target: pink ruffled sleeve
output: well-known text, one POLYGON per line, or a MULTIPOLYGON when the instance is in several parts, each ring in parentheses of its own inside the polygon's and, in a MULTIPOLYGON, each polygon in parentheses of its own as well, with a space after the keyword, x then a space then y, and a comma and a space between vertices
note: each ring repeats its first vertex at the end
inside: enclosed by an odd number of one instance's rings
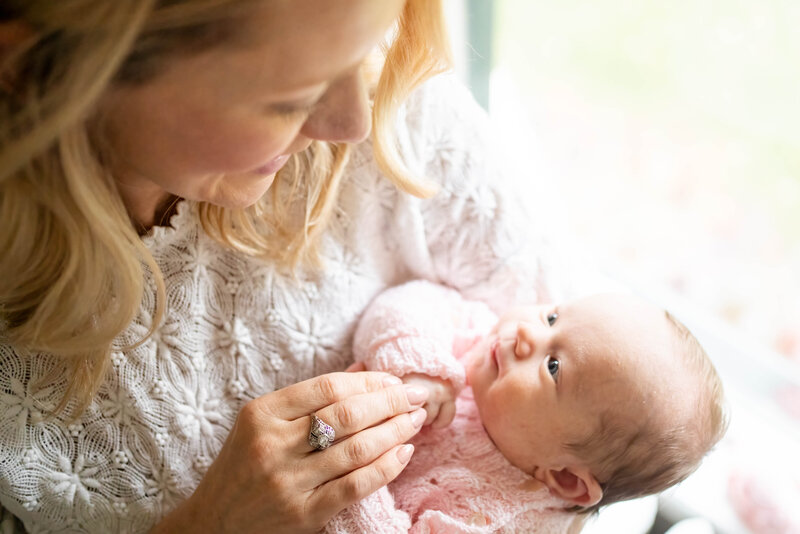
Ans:
POLYGON ((464 316, 469 312, 469 306, 456 291, 425 281, 414 281, 390 289, 379 295, 366 310, 356 331, 353 348, 355 359, 364 362, 369 370, 385 371, 400 376, 411 373, 421 373, 450 380, 457 392, 464 388, 465 376, 463 365, 457 361, 453 345, 463 338, 464 316))

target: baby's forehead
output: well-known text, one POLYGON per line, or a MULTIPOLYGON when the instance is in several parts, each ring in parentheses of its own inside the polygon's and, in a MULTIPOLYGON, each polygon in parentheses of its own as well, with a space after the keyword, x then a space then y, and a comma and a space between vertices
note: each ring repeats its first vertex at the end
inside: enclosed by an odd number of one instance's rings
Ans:
POLYGON ((649 302, 635 295, 624 293, 598 293, 570 300, 559 304, 558 308, 575 315, 590 317, 610 317, 614 315, 647 317, 652 320, 663 315, 663 310, 649 302))
POLYGON ((592 322, 586 321, 564 334, 558 345, 564 360, 565 379, 571 368, 580 384, 577 389, 611 395, 627 391, 660 389, 662 385, 671 384, 676 376, 683 374, 667 327, 657 324, 645 328, 638 324, 614 322, 614 319, 592 318, 592 322))
POLYGON ((577 369, 572 393, 580 410, 588 414, 608 414, 620 421, 635 423, 654 416, 666 420, 663 416, 665 412, 674 414, 685 410, 690 399, 694 397, 692 389, 696 387, 696 380, 668 347, 658 347, 639 355, 624 351, 611 353, 614 359, 592 359, 591 354, 585 359, 586 364, 577 369))

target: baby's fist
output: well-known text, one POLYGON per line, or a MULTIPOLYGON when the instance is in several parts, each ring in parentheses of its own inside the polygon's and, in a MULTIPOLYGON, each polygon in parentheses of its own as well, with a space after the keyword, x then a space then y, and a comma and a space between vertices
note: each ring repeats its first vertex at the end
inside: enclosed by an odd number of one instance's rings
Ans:
POLYGON ((418 373, 413 373, 402 376, 403 383, 418 385, 426 388, 429 392, 429 396, 427 401, 423 407, 428 414, 424 425, 432 425, 433 428, 441 428, 450 424, 454 418, 456 409, 455 402, 455 391, 450 381, 440 378, 418 373))

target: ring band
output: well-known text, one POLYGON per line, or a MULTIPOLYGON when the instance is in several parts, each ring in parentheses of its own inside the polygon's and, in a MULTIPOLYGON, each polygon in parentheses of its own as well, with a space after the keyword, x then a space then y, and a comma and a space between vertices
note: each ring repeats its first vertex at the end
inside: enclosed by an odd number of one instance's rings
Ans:
POLYGON ((316 450, 323 450, 329 447, 333 442, 335 438, 335 432, 333 428, 324 422, 314 414, 311 414, 311 426, 308 437, 308 442, 311 447, 316 450))

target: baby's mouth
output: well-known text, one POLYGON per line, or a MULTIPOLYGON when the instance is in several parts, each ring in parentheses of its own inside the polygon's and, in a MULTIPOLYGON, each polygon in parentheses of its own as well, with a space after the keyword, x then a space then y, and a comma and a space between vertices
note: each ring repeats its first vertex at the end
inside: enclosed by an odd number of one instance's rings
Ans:
POLYGON ((500 343, 499 340, 495 340, 491 345, 490 356, 492 360, 494 366, 497 370, 499 375, 501 369, 500 359, 498 356, 498 351, 500 347, 500 343))

